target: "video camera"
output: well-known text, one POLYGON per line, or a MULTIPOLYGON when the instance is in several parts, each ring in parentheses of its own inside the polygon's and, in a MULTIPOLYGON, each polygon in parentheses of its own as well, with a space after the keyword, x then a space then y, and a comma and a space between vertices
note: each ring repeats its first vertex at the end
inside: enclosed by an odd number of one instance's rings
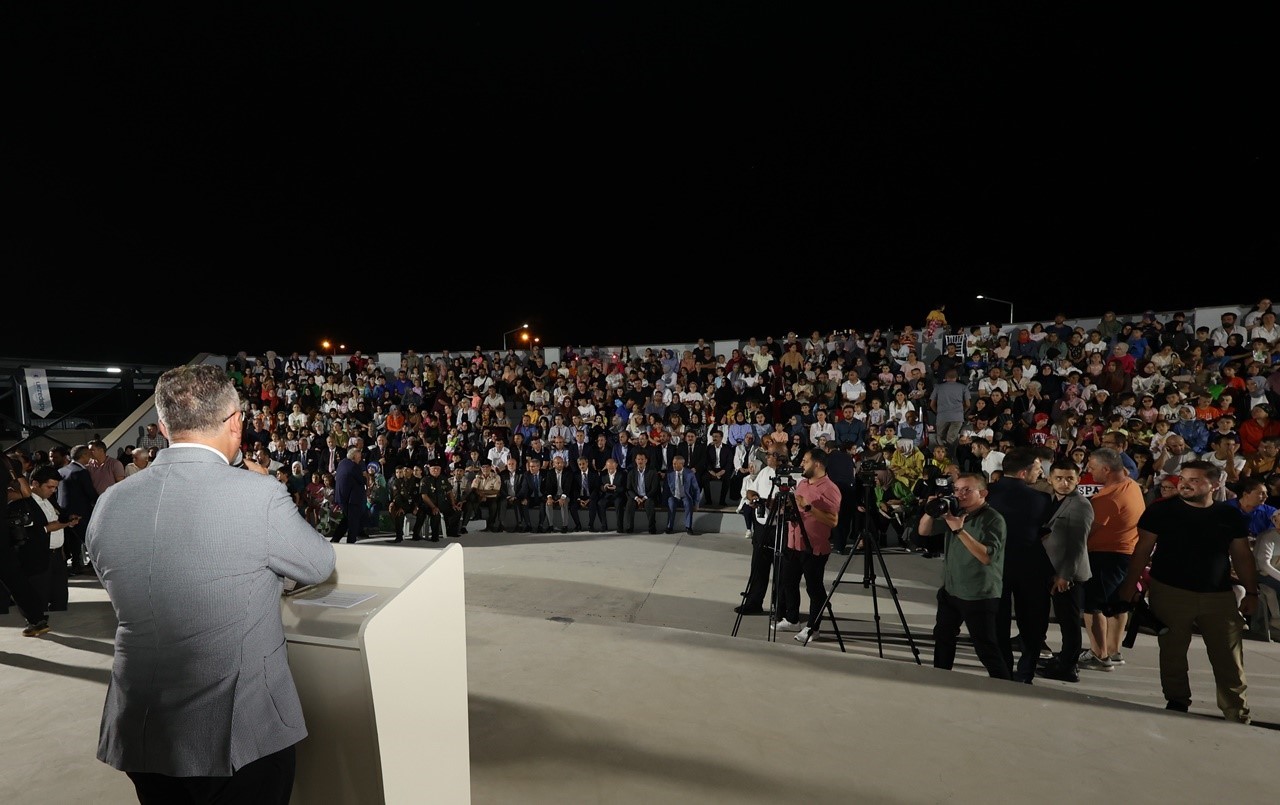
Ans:
POLYGON ((862 481, 869 483, 874 483, 877 471, 889 469, 887 462, 881 459, 864 458, 860 463, 857 472, 857 478, 862 481))
POLYGON ((925 512, 936 518, 949 514, 953 516, 959 513, 959 504, 954 494, 953 478, 932 465, 926 469, 927 477, 918 482, 915 492, 918 497, 926 500, 924 507, 925 512))

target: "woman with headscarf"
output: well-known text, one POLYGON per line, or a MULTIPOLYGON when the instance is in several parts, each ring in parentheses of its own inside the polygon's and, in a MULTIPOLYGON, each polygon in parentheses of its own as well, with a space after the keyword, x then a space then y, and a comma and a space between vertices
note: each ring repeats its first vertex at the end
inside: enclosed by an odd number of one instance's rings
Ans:
POLYGON ((923 477, 925 461, 923 453, 917 447, 914 441, 908 438, 900 438, 895 443, 895 449, 891 455, 889 462, 889 467, 897 480, 901 482, 909 489, 914 488, 915 484, 923 477))

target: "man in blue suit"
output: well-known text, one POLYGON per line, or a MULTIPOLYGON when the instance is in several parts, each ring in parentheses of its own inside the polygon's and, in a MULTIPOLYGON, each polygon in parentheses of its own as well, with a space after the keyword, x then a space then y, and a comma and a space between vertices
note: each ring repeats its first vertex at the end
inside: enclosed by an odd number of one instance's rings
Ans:
MULTIPOLYGON (((362 457, 362 448, 358 444, 347 449, 346 456, 337 466, 335 474, 335 496, 343 510, 342 522, 346 524, 346 535, 348 544, 355 544, 361 535, 364 524, 367 499, 362 457)), ((339 528, 331 540, 335 543, 341 541, 343 533, 339 528)))
POLYGON ((683 508, 685 533, 692 535, 698 533, 693 530, 693 515, 701 496, 701 491, 695 471, 686 466, 683 454, 675 453, 671 459, 671 465, 663 481, 666 487, 668 516, 666 534, 673 534, 677 509, 683 508))

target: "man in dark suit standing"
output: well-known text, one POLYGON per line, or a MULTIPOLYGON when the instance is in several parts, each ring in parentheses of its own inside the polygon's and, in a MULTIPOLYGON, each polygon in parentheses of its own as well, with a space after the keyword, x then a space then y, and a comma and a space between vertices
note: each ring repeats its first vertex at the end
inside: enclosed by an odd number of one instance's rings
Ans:
MULTIPOLYGON (((696 477, 700 490, 705 491, 709 502, 710 494, 707 490, 707 482, 708 478, 706 470, 707 448, 698 438, 694 431, 687 431, 676 452, 684 458, 686 468, 692 470, 696 477)), ((701 504, 701 499, 695 502, 695 506, 701 504)))
POLYGON ((86 445, 77 445, 71 449, 71 461, 59 470, 62 481, 58 487, 57 504, 60 510, 80 517, 79 525, 66 529, 65 553, 72 563, 68 575, 77 576, 85 570, 84 553, 85 537, 98 496, 86 464, 90 455, 90 448, 86 445))
POLYGON ((287 803, 293 788, 296 744, 307 736, 303 711, 289 670, 280 603, 283 576, 308 585, 328 580, 335 567, 335 551, 302 517, 286 488, 254 461, 245 461, 248 472, 228 465, 241 446, 242 416, 238 394, 223 368, 203 364, 170 369, 156 382, 155 399, 162 430, 171 443, 146 470, 110 487, 99 499, 87 533, 87 547, 116 614, 115 656, 102 717, 97 758, 131 777, 140 802, 228 802, 287 803))
POLYGON ((625 527, 621 529, 624 533, 634 533, 636 510, 643 508, 646 514, 649 534, 657 534, 656 519, 656 504, 661 492, 660 480, 656 471, 650 468, 647 453, 638 450, 635 455, 635 467, 627 473, 625 516, 625 527))
POLYGON ((709 503, 711 498, 710 481, 717 481, 719 485, 719 495, 718 506, 723 507, 729 506, 728 499, 730 495, 732 485, 730 481, 734 476, 734 446, 726 443, 723 437, 723 433, 719 428, 711 432, 711 443, 707 448, 706 468, 707 481, 704 485, 709 503))
POLYGON ((1010 669, 1014 680, 1030 684, 1036 672, 1041 649, 1047 633, 1051 603, 1050 594, 1055 572, 1041 539, 1041 527, 1051 502, 1050 496, 1030 487, 1041 475, 1040 459, 1031 447, 1012 448, 1005 456, 1000 480, 990 485, 987 502, 991 508, 1002 515, 1006 523, 1006 540, 1001 598, 996 623, 996 637, 1004 662, 1010 669), (1015 610, 1020 640, 1020 657, 1015 667, 1010 626, 1015 610))
POLYGON ((348 544, 355 544, 360 537, 364 523, 367 498, 365 487, 361 446, 349 447, 345 458, 338 464, 335 475, 335 495, 343 510, 342 519, 331 542, 340 542, 344 533, 341 525, 345 522, 346 528, 345 532, 348 544))

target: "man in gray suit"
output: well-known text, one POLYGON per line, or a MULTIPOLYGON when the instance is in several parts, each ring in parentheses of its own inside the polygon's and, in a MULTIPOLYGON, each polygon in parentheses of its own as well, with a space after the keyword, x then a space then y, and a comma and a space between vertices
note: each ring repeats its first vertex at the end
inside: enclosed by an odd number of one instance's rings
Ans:
POLYGON ((1059 458, 1050 466, 1049 481, 1053 489, 1053 498, 1046 520, 1041 529, 1043 545, 1054 568, 1051 601, 1062 635, 1062 650, 1038 672, 1046 678, 1078 683, 1077 662, 1082 649, 1081 620, 1083 600, 1083 583, 1092 577, 1086 544, 1094 519, 1094 511, 1088 500, 1078 492, 1079 470, 1069 458, 1059 458))
POLYGON ((238 394, 221 366, 182 366, 165 372, 156 384, 155 399, 162 431, 170 442, 148 469, 108 488, 96 505, 87 536, 89 553, 116 612, 115 660, 104 707, 97 758, 131 777, 140 802, 287 802, 294 784, 295 744, 307 735, 300 703, 289 669, 280 610, 282 575, 304 584, 324 582, 334 572, 335 549, 302 518, 285 488, 255 462, 246 461, 249 473, 228 464, 241 445, 242 415, 238 394))

